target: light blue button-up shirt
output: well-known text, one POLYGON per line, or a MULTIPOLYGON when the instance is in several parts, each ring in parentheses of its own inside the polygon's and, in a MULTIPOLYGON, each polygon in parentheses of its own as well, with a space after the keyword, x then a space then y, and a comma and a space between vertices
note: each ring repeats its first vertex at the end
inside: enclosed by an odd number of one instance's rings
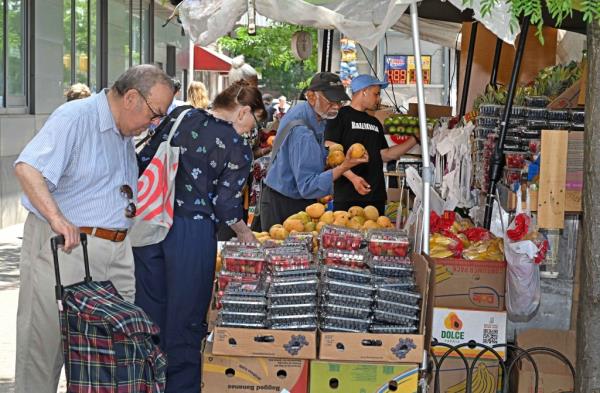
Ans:
MULTIPOLYGON (((130 202, 120 193, 120 187, 125 184, 131 187, 134 197, 137 193, 137 179, 138 171, 134 146, 131 138, 122 136, 116 126, 105 91, 85 99, 75 100, 64 104, 55 110, 38 133, 28 144, 14 163, 27 163, 42 173, 53 197, 64 216, 76 226, 84 226, 110 228, 129 228, 133 222, 125 216, 125 209, 130 202)), ((26 195, 21 199, 25 208, 43 219, 42 215, 34 208, 26 195)))
POLYGON ((317 121, 317 115, 308 102, 303 102, 296 105, 288 111, 282 119, 278 131, 283 129, 289 122, 300 119, 315 131, 314 134, 308 127, 300 125, 293 128, 280 148, 275 160, 271 165, 265 181, 268 186, 278 192, 290 198, 297 199, 314 199, 333 194, 333 175, 332 170, 324 171, 327 156, 327 152, 324 146, 324 137, 325 121, 317 121))

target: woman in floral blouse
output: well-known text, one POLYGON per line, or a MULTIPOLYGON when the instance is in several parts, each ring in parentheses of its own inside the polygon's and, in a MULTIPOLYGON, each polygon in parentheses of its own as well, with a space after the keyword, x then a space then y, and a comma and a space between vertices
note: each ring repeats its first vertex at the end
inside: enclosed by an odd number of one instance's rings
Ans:
MULTIPOLYGON (((171 144, 180 147, 179 167, 176 178, 174 216, 173 226, 164 240, 158 244, 134 248, 136 284, 136 301, 160 327, 160 345, 168 355, 167 391, 181 393, 200 392, 200 348, 202 340, 206 334, 205 317, 210 302, 217 247, 216 230, 218 223, 227 223, 240 240, 247 242, 256 240, 242 217, 243 204, 242 189, 248 177, 252 161, 252 149, 245 137, 266 114, 260 91, 242 80, 233 84, 216 97, 210 112, 195 108, 187 113, 174 135, 171 144)), ((138 159, 141 173, 150 161, 162 141, 166 140, 173 122, 170 123, 140 152, 138 159)))

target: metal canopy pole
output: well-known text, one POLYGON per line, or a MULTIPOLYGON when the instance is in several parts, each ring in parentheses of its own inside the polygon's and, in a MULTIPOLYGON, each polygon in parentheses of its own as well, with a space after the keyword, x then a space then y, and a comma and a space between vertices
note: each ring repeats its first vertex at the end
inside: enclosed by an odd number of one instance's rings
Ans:
POLYGON ((422 158, 422 183, 423 187, 422 194, 422 199, 423 223, 422 228, 423 232, 422 241, 422 252, 429 255, 429 236, 430 202, 430 189, 433 176, 430 165, 430 161, 426 121, 425 100, 424 93, 420 44, 420 38, 418 24, 418 10, 416 2, 410 3, 410 10, 416 72, 419 123, 422 158))
POLYGON ((323 34, 321 58, 321 62, 320 71, 323 72, 331 72, 332 55, 333 45, 333 30, 323 30, 323 34))
POLYGON ((478 26, 478 22, 473 22, 471 26, 470 38, 468 50, 466 66, 462 94, 459 114, 459 118, 461 118, 465 115, 468 97, 471 76, 473 60, 474 56, 474 50, 476 39, 478 26))
POLYGON ((490 85, 491 85, 495 88, 497 88, 497 78, 499 65, 501 54, 503 42, 501 38, 497 38, 494 57, 493 62, 491 75, 490 80, 490 85))
POLYGON ((490 230, 493 208, 493 201, 497 183, 500 179, 504 163, 504 157, 503 148, 511 114, 513 103, 514 94, 516 90, 518 78, 528 32, 530 21, 529 17, 525 17, 521 25, 521 31, 517 48, 506 102, 503 117, 501 122, 499 135, 490 164, 489 177, 490 181, 487 194, 486 200, 484 220, 484 227, 490 230))

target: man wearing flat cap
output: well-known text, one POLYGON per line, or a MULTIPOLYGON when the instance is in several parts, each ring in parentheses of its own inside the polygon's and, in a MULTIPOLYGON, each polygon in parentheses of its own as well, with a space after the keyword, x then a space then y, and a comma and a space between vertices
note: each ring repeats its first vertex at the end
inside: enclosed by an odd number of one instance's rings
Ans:
POLYGON ((305 94, 307 101, 299 103, 290 109, 282 119, 273 146, 271 161, 264 184, 261 196, 260 211, 262 231, 268 231, 273 224, 280 224, 289 216, 303 210, 317 199, 332 194, 334 181, 342 176, 342 174, 357 165, 368 162, 368 156, 356 159, 351 158, 348 150, 344 162, 335 168, 324 171, 327 155, 327 151, 324 145, 324 133, 327 120, 335 118, 344 102, 349 100, 344 87, 338 76, 332 73, 322 72, 314 76, 305 94))

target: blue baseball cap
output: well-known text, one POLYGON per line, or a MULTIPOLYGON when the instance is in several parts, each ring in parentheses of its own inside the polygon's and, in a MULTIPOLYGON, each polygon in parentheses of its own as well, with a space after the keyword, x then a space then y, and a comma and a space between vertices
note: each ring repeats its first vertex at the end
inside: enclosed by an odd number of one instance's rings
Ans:
POLYGON ((371 75, 367 74, 362 74, 352 79, 351 84, 351 89, 353 94, 361 90, 371 86, 377 85, 381 86, 382 89, 386 88, 389 84, 388 82, 381 81, 375 77, 371 75))

